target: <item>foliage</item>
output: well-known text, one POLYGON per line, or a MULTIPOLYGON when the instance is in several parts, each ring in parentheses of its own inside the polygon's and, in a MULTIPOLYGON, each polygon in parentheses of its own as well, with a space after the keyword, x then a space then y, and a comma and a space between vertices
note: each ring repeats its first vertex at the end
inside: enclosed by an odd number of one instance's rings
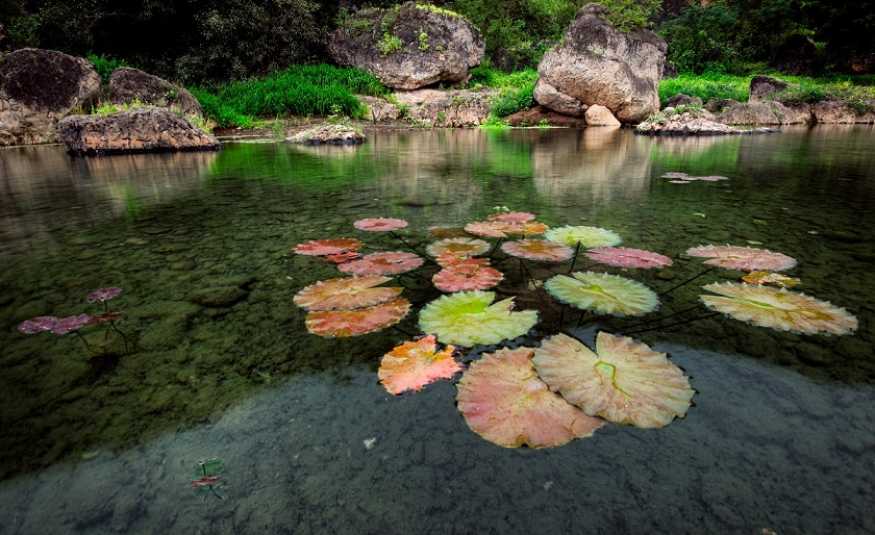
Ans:
POLYGON ((472 69, 469 83, 473 85, 499 89, 499 93, 493 100, 491 104, 491 114, 499 118, 504 117, 533 106, 534 102, 533 91, 538 78, 538 73, 533 69, 527 69, 511 73, 507 73, 488 66, 480 66, 472 69))
POLYGON ((609 10, 608 20, 616 27, 622 30, 627 31, 639 28, 644 28, 650 26, 650 22, 654 19, 661 9, 662 5, 662 0, 600 0, 599 2, 609 10))
POLYGON ((148 107, 149 105, 137 99, 135 99, 129 102, 123 103, 101 102, 93 108, 91 113, 94 115, 104 116, 111 115, 115 113, 129 111, 141 108, 148 107))
POLYGON ((664 103, 672 97, 680 93, 701 98, 705 102, 712 99, 731 99, 739 101, 747 101, 749 94, 749 87, 751 76, 741 76, 710 72, 699 75, 689 74, 682 74, 674 78, 662 80, 659 87, 660 100, 664 103))
POLYGON ((733 32, 737 19, 736 12, 721 3, 713 6, 705 7, 694 5, 685 10, 676 18, 668 21, 660 27, 659 33, 670 43, 668 60, 681 72, 696 72, 715 71, 720 72, 733 71, 740 60, 740 54, 734 39, 733 32))
POLYGON ((423 52, 428 51, 430 47, 429 37, 426 31, 420 30, 418 37, 418 49, 423 52))
POLYGON ((129 66, 124 60, 95 54, 90 54, 86 57, 92 64, 104 83, 108 82, 112 72, 119 68, 129 66))
POLYGON ((377 47, 381 54, 385 56, 390 55, 402 49, 403 47, 403 43, 399 37, 387 31, 383 33, 381 40, 377 43, 377 47))
POLYGON ((273 117, 291 115, 344 115, 359 117, 365 110, 354 94, 383 95, 388 91, 374 76, 357 69, 336 67, 322 64, 294 66, 266 77, 231 83, 220 86, 213 92, 198 87, 192 90, 203 106, 205 114, 221 126, 252 127, 253 117, 273 117))

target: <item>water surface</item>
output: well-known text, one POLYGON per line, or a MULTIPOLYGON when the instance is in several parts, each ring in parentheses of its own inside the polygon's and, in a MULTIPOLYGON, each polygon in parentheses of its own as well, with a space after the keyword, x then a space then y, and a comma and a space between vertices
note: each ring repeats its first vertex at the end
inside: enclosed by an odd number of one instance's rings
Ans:
MULTIPOLYGON (((585 130, 375 132, 363 147, 310 149, 268 143, 227 145, 222 152, 73 159, 56 147, 0 150, 0 306, 0 479, 0 533, 207 532, 347 533, 690 532, 866 533, 875 530, 872 508, 875 467, 875 358, 873 351, 875 131, 868 128, 791 130, 779 135, 733 138, 657 139, 596 128, 585 130), (424 245, 429 225, 462 223, 483 217, 498 205, 535 212, 549 225, 592 224, 617 230, 629 246, 656 250, 676 258, 672 270, 633 276, 662 291, 702 270, 683 250, 702 243, 762 244, 798 258, 803 291, 847 308, 860 318, 860 331, 851 337, 794 336, 718 318, 639 335, 685 367, 699 393, 688 417, 656 432, 608 426, 591 438, 551 451, 503 450, 470 433, 454 407, 455 386, 445 381, 414 396, 391 397, 375 382, 378 357, 404 338, 395 330, 351 340, 327 340, 308 335, 290 296, 307 283, 337 275, 335 268, 287 253, 294 244, 307 239, 356 234, 350 223, 364 216, 394 216, 411 220, 410 242, 424 245), (116 303, 135 351, 117 358, 91 359, 74 337, 20 336, 17 322, 41 314, 65 315, 87 311, 84 294, 106 284, 126 289, 116 303), (188 486, 197 459, 220 456, 227 467, 224 500, 196 493, 188 486), (726 175, 729 182, 676 185, 658 177, 668 171, 726 175)), ((692 284, 664 300, 662 315, 688 307, 700 291, 692 284)), ((577 332, 589 342, 597 329, 624 330, 633 322, 614 320, 577 332)), ((121 353, 121 339, 89 333, 90 344, 121 353)), ((399 248, 391 239, 366 237, 376 247, 399 248)), ((714 272, 700 282, 737 278, 737 273, 714 272)), ((431 297, 407 280, 414 301, 431 297)), ((401 328, 415 330, 414 315, 401 328)))

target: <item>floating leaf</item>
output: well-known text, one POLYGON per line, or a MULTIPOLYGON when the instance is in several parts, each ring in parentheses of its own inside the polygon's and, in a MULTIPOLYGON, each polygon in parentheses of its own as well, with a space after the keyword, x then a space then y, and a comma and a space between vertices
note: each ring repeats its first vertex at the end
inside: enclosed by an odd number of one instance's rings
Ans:
POLYGON ((535 372, 532 363, 533 349, 523 347, 515 349, 501 349, 494 353, 486 354, 478 361, 472 363, 459 382, 457 395, 458 407, 470 429, 485 439, 502 447, 513 448, 524 446, 535 448, 558 447, 576 438, 590 437, 604 422, 589 416, 551 391, 535 372))
POLYGON ((372 232, 388 232, 408 227, 408 222, 402 219, 390 218, 367 218, 353 222, 355 227, 356 228, 363 231, 372 232))
POLYGON ((329 239, 315 240, 299 244, 294 249, 294 253, 309 256, 323 256, 341 254, 350 251, 357 251, 363 245, 361 241, 351 238, 338 238, 336 239, 329 239))
POLYGON ((709 245, 692 248, 686 251, 689 256, 709 258, 704 264, 730 269, 745 271, 785 271, 795 267, 797 263, 795 259, 784 254, 763 249, 737 246, 720 246, 709 245))
POLYGON ((584 310, 592 310, 599 313, 617 316, 640 316, 654 311, 659 305, 658 296, 646 286, 631 279, 609 274, 590 272, 578 272, 573 274, 573 278, 565 275, 557 275, 547 281, 544 286, 551 295, 562 302, 584 310))
POLYGON ((327 255, 323 258, 335 264, 340 264, 344 263, 361 258, 363 256, 359 253, 351 251, 347 251, 347 252, 335 254, 327 255))
POLYGON ((87 301, 90 303, 103 303, 113 299, 122 293, 122 288, 116 287, 107 287, 95 290, 87 295, 87 301))
POLYGON ((84 327, 92 324, 94 320, 94 317, 88 314, 81 314, 60 318, 58 318, 51 331, 54 335, 65 335, 71 332, 77 331, 84 327))
POLYGON ((446 254, 463 257, 475 256, 483 254, 489 251, 490 246, 488 242, 482 240, 469 238, 448 238, 430 244, 427 248, 428 254, 434 257, 438 257, 446 254))
POLYGON ((801 284, 801 280, 797 278, 791 277, 778 273, 773 273, 765 271, 754 271, 742 277, 743 281, 750 284, 763 285, 769 285, 769 284, 785 288, 791 288, 801 284))
POLYGON ((622 240, 619 235, 612 231, 598 227, 586 226, 566 226, 558 228, 552 229, 547 232, 545 236, 548 240, 571 247, 576 247, 579 242, 584 249, 590 249, 600 247, 609 247, 619 245, 622 240))
POLYGON ((419 325, 424 332, 436 335, 441 342, 470 347, 480 344, 494 344, 524 335, 537 323, 538 315, 536 311, 530 310, 513 312, 513 297, 493 304, 495 297, 494 292, 470 291, 443 296, 425 306, 420 313, 419 325))
POLYGON ((525 223, 536 220, 536 215, 528 212, 505 212, 494 214, 487 218, 491 221, 497 221, 507 223, 525 223))
POLYGON ((366 255, 360 259, 340 264, 338 267, 340 271, 351 274, 363 276, 378 275, 394 275, 404 273, 418 268, 424 263, 423 259, 415 254, 406 252, 379 252, 366 255))
POLYGON ((30 335, 42 332, 51 332, 56 326, 60 318, 53 316, 40 316, 21 322, 16 329, 23 334, 30 335))
MULTIPOLYGON (((495 287, 503 280, 503 273, 489 266, 487 259, 461 259, 444 266, 442 270, 435 274, 432 279, 435 287, 444 292, 455 292, 473 290, 484 290, 495 287)), ((447 257, 441 257, 441 261, 446 265, 447 257)))
POLYGON ((675 417, 683 417, 690 406, 694 392, 682 370, 668 360, 665 354, 653 351, 646 345, 629 338, 601 332, 597 336, 595 353, 577 340, 564 334, 559 334, 545 340, 540 348, 536 349, 533 361, 539 375, 550 386, 551 390, 560 392, 564 398, 590 415, 602 417, 612 422, 646 428, 656 428, 668 425, 675 417))
POLYGON ((310 333, 329 338, 358 336, 378 331, 396 324, 406 316, 411 306, 410 302, 402 297, 376 306, 354 310, 323 311, 307 313, 306 328, 310 333))
POLYGON ((649 269, 666 267, 672 265, 672 260, 668 257, 654 252, 638 249, 619 247, 601 247, 590 250, 586 254, 587 257, 601 264, 623 268, 632 268, 649 269))
POLYGON ((363 277, 354 277, 338 278, 317 282, 300 290, 293 298, 295 304, 309 311, 318 311, 362 308, 377 305, 394 299, 400 295, 404 288, 397 287, 375 287, 392 280, 388 277, 376 276, 365 276, 363 277))
POLYGON ((719 296, 704 295, 700 298, 707 307, 730 316, 735 319, 763 327, 806 334, 828 334, 843 335, 853 333, 858 327, 858 319, 844 309, 801 293, 771 287, 736 283, 714 283, 703 287, 719 296))
POLYGON ((507 238, 511 236, 523 236, 543 234, 549 227, 542 223, 534 221, 524 222, 507 222, 495 220, 490 221, 469 223, 464 229, 471 234, 483 237, 496 238, 507 238))
POLYGON ((502 244, 502 250, 507 254, 517 257, 540 262, 562 262, 571 259, 575 252, 572 248, 547 240, 533 240, 525 239, 523 240, 508 242, 502 244))
POLYGON ((389 393, 396 395, 409 390, 418 391, 424 386, 440 379, 452 378, 455 374, 464 368, 453 357, 455 349, 452 345, 448 346, 443 351, 438 351, 435 336, 429 335, 414 341, 405 342, 383 356, 378 373, 380 381, 389 393))

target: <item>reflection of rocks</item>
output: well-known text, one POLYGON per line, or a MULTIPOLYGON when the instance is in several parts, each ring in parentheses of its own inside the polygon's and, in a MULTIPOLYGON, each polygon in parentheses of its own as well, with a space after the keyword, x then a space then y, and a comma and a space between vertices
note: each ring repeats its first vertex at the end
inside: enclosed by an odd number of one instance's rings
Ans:
POLYGON ((25 248, 46 239, 59 228, 121 216, 151 205, 162 203, 201 188, 203 174, 217 157, 215 152, 170 153, 150 155, 119 155, 103 158, 70 158, 61 147, 31 147, 17 149, 6 149, 0 161, 0 185, 4 192, 0 199, 0 233, 3 252, 12 248, 25 248))
POLYGON ((621 128, 587 128, 575 136, 552 136, 548 133, 535 143, 532 154, 535 176, 535 187, 540 194, 550 198, 558 205, 595 204, 617 197, 638 198, 646 194, 651 172, 650 154, 653 143, 652 139, 639 136, 628 136, 621 128))

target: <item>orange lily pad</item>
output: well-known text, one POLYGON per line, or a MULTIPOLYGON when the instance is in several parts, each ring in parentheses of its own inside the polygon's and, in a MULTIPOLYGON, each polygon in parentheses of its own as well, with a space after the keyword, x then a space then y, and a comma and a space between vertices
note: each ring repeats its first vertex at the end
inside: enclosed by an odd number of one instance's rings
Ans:
POLYGON ((380 381, 389 393, 397 395, 407 391, 419 391, 426 385, 441 379, 449 379, 464 368, 453 357, 455 348, 450 344, 440 351, 437 350, 437 343, 435 335, 429 335, 414 341, 405 342, 383 356, 378 373, 380 381))
POLYGON ((306 328, 310 333, 329 338, 348 337, 358 336, 379 331, 398 323, 407 315, 411 307, 411 303, 403 298, 398 298, 391 301, 371 307, 354 310, 344 310, 311 312, 307 315, 306 328))
POLYGON ((337 278, 317 282, 300 290, 294 297, 293 301, 297 305, 309 311, 319 311, 362 308, 377 305, 394 299, 400 295, 404 288, 399 287, 376 287, 391 280, 389 277, 375 276, 337 278))

